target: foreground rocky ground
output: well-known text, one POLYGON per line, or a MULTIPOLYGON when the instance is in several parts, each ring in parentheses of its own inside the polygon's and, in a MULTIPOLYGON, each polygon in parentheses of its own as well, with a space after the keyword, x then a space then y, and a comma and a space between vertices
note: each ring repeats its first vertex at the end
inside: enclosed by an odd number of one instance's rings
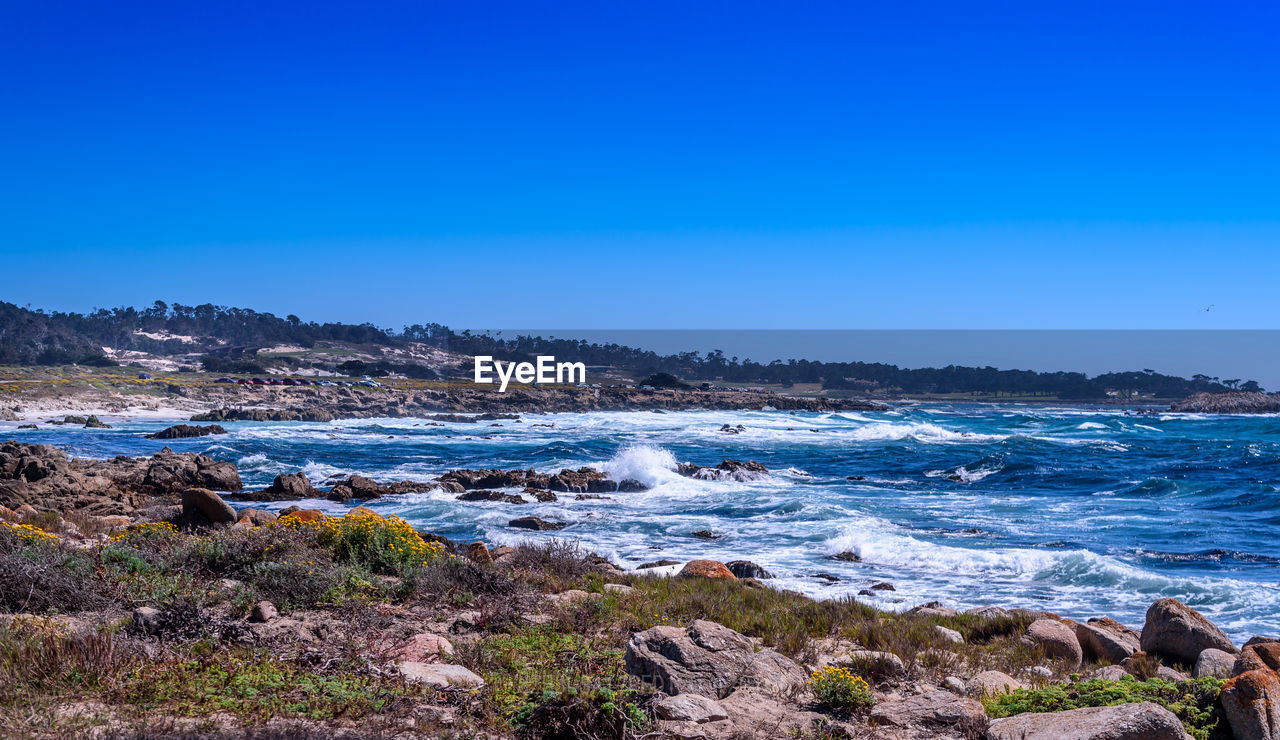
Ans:
MULTIPOLYGON (((893 615, 850 600, 817 601, 766 586, 770 574, 750 562, 690 561, 673 578, 626 572, 562 539, 491 549, 483 543, 452 542, 357 506, 341 519, 293 506, 280 516, 255 508, 235 510, 214 488, 240 498, 281 500, 319 494, 354 503, 436 486, 455 495, 509 495, 491 489, 524 488, 521 498, 625 490, 635 481, 612 481, 595 471, 454 471, 436 480, 380 484, 356 477, 333 482, 326 494, 299 475, 282 475, 265 491, 244 491, 232 464, 166 450, 149 459, 75 460, 50 447, 5 443, 0 452, 0 733, 17 737, 265 737, 938 738, 1053 739, 1280 738, 1280 641, 1260 636, 1238 647, 1202 615, 1172 598, 1154 602, 1139 630, 1100 616, 1084 623, 1046 612, 988 607, 961 613, 935 602, 893 615)), ((727 461, 713 467, 681 466, 686 476, 741 477, 760 473, 755 463, 727 461)))

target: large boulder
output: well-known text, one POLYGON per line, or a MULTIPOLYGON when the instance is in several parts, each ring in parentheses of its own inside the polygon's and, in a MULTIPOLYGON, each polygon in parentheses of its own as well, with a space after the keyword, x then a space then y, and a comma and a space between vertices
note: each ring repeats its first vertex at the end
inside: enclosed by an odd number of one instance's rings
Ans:
POLYGON ((1141 635, 1141 647, 1143 651, 1186 665, 1194 665, 1202 651, 1209 648, 1215 648, 1234 655, 1239 652, 1223 631, 1194 609, 1174 598, 1162 598, 1153 603, 1146 613, 1146 620, 1141 635))
POLYGON ((1232 675, 1239 675, 1252 670, 1265 669, 1280 671, 1280 643, 1255 643, 1246 645, 1237 656, 1233 666, 1232 675))
POLYGON ((1270 669, 1257 669, 1246 672, 1227 681, 1222 688, 1219 699, 1236 740, 1280 740, 1280 675, 1270 669))
POLYGON ((987 736, 992 740, 1184 740, 1186 733, 1179 718, 1168 710, 1152 702, 1143 702, 1103 707, 1093 707, 1046 713, 1027 713, 992 721, 987 736))
POLYGON ((1050 619, 1037 619, 1028 626, 1024 638, 1027 643, 1040 647, 1047 657, 1064 660, 1071 666, 1079 666, 1082 660, 1082 648, 1072 627, 1061 621, 1050 619))
POLYGON ((184 518, 189 521, 196 522, 206 521, 216 525, 227 525, 234 524, 237 520, 237 512, 216 493, 208 489, 196 488, 184 490, 181 496, 184 518))
POLYGON ((940 689, 930 689, 921 694, 891 699, 879 703, 870 711, 869 722, 873 725, 901 728, 915 728, 934 725, 976 724, 986 716, 982 706, 977 700, 958 696, 952 692, 940 689))
POLYGON ((1127 627, 1114 619, 1104 617, 1091 619, 1086 623, 1076 623, 1075 630, 1077 639, 1082 649, 1084 659, 1093 662, 1107 662, 1116 665, 1141 649, 1141 637, 1138 632, 1127 627))
POLYGON ((799 689, 806 682, 806 674, 796 663, 772 650, 766 649, 757 652, 752 641, 734 630, 706 620, 695 620, 688 628, 659 626, 634 634, 628 642, 625 658, 626 671, 672 695, 691 693, 717 699, 723 699, 740 686, 752 686, 774 693, 786 693, 799 689))

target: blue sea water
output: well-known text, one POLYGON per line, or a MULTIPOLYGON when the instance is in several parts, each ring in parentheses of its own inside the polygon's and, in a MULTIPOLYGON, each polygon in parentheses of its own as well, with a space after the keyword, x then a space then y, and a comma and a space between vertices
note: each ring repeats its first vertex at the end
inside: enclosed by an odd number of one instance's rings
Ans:
MULTIPOLYGON (((1280 634, 1280 418, 1128 412, 1109 408, 1051 408, 1017 405, 913 405, 872 413, 793 413, 774 411, 649 413, 645 412, 527 415, 519 422, 429 425, 421 419, 370 419, 315 423, 230 423, 225 436, 166 442, 177 451, 196 451, 236 462, 248 487, 265 487, 276 474, 303 469, 318 486, 333 476, 357 473, 383 481, 431 478, 453 468, 536 468, 543 471, 590 465, 652 486, 648 491, 580 502, 565 494, 555 503, 460 502, 439 492, 385 498, 371 507, 455 539, 510 543, 526 538, 568 537, 628 568, 662 558, 750 559, 775 573, 774 584, 824 598, 854 593, 885 580, 897 589, 859 598, 895 611, 934 599, 961 608, 990 604, 1051 610, 1078 619, 1107 615, 1139 628, 1149 602, 1164 595, 1180 598, 1213 618, 1238 642, 1254 634, 1280 634), (771 470, 757 481, 714 481, 683 478, 673 471, 676 460, 713 465, 724 459, 758 460, 771 470), (531 533, 508 528, 507 521, 526 514, 569 523, 560 533, 531 533), (721 536, 712 542, 689 536, 702 528, 721 536), (860 563, 829 558, 841 551, 857 553, 860 563), (719 431, 724 424, 745 427, 738 435, 719 431)), ((54 444, 82 456, 150 455, 167 443, 142 438, 167 422, 114 420, 110 430, 47 427, 31 431, 0 423, 2 436, 54 444)), ((315 499, 304 503, 340 513, 345 506, 315 499)))

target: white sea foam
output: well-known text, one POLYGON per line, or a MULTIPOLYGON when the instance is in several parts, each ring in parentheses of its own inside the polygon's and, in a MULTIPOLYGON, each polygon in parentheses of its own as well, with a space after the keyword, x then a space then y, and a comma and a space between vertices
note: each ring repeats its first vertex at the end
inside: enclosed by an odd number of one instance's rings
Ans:
POLYGON ((650 488, 671 481, 680 477, 676 472, 677 462, 673 454, 666 449, 645 445, 627 446, 619 451, 611 459, 600 466, 610 479, 617 481, 630 479, 638 481, 650 488))

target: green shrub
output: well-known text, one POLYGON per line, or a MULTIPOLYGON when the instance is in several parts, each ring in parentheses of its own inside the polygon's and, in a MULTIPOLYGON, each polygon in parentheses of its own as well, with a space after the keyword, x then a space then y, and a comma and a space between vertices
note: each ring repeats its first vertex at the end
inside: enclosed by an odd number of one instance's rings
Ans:
POLYGON ((1179 717, 1189 734, 1198 740, 1206 740, 1229 737, 1217 699, 1223 684, 1222 680, 1208 677, 1176 683, 1156 678, 1140 681, 1129 675, 1117 680, 1094 679, 1073 684, 1053 685, 1040 689, 1021 689, 984 701, 988 714, 993 718, 1010 716, 1028 712, 1055 712, 1087 707, 1110 706, 1128 703, 1150 701, 1165 707, 1179 717))

